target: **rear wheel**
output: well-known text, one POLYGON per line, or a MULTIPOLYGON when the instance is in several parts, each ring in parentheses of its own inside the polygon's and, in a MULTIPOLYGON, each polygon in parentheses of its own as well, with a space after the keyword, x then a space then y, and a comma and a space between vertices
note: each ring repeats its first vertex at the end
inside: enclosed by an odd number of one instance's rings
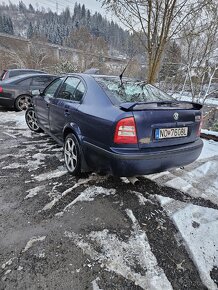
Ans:
POLYGON ((28 108, 30 109, 27 109, 25 116, 26 122, 27 124, 30 129, 31 130, 35 132, 41 132, 42 130, 38 125, 36 116, 35 112, 33 108, 28 108))
POLYGON ((64 145, 64 157, 66 166, 69 173, 73 175, 79 175, 81 172, 81 150, 80 145, 77 139, 74 134, 70 133, 72 134, 68 134, 65 140, 64 145))
POLYGON ((22 96, 18 96, 15 102, 15 109, 18 111, 26 110, 31 106, 32 102, 32 98, 28 95, 20 95, 22 96))

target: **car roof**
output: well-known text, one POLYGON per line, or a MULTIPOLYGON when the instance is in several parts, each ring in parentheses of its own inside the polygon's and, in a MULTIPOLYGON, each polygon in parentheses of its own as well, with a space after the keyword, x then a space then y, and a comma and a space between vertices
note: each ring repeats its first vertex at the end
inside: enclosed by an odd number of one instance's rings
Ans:
POLYGON ((10 78, 2 81, 2 83, 6 83, 5 84, 7 83, 16 82, 16 81, 28 79, 28 78, 32 77, 36 76, 34 77, 45 76, 51 76, 58 77, 58 76, 54 74, 40 73, 34 74, 36 73, 32 73, 30 74, 26 74, 13 77, 10 78))
POLYGON ((6 69, 3 71, 34 71, 41 72, 44 73, 42 72, 47 73, 41 70, 35 69, 6 69))

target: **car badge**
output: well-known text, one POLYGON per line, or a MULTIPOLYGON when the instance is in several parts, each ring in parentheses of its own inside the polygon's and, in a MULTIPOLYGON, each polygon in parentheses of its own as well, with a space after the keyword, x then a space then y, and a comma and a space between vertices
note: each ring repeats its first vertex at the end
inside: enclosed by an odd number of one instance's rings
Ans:
POLYGON ((179 118, 179 114, 177 112, 173 114, 173 116, 174 120, 178 120, 179 118))

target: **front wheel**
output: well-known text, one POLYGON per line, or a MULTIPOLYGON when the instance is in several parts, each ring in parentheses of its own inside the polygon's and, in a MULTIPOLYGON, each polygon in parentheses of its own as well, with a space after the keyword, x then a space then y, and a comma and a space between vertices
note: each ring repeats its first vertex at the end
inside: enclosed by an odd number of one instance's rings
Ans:
POLYGON ((72 134, 68 134, 64 142, 64 158, 67 169, 70 174, 75 175, 79 175, 81 172, 81 150, 80 145, 77 139, 74 134, 70 133, 72 134))
POLYGON ((29 110, 28 108, 25 114, 25 119, 27 124, 30 129, 31 130, 35 132, 41 132, 42 130, 38 125, 38 124, 35 112, 33 108, 29 108, 29 110))
POLYGON ((32 99, 31 96, 27 95, 20 95, 22 96, 18 96, 15 102, 15 107, 16 111, 19 111, 26 110, 30 107, 32 103, 32 99))

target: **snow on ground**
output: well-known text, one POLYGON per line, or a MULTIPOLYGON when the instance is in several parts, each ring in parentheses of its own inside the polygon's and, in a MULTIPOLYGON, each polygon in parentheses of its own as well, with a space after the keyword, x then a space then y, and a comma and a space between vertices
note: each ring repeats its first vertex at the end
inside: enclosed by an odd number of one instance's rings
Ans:
POLYGON ((69 204, 66 206, 64 210, 65 210, 70 207, 74 205, 78 202, 80 202, 87 201, 87 202, 95 200, 94 199, 94 198, 100 195, 103 196, 113 195, 117 192, 116 191, 115 189, 105 189, 102 187, 97 186, 93 186, 86 189, 76 198, 69 204))
MULTIPOLYGON (((190 255, 198 270, 203 283, 211 290, 218 289, 217 286, 211 278, 210 272, 218 267, 218 245, 217 241, 218 235, 218 210, 203 207, 183 202, 167 197, 157 196, 158 200, 176 225, 190 255)), ((167 181, 165 183, 161 182, 161 185, 163 185, 178 189, 196 198, 200 197, 210 201, 217 205, 218 205, 218 180, 217 176, 218 164, 218 142, 210 140, 203 140, 204 146, 201 154, 197 161, 183 170, 180 169, 168 171, 158 174, 153 174, 145 177, 158 182, 158 179, 163 180, 162 177, 167 177, 167 181)))
POLYGON ((93 290, 104 290, 100 288, 99 287, 97 283, 97 282, 101 279, 99 277, 97 278, 93 281, 92 282, 93 290))
POLYGON ((181 190, 186 193, 193 197, 200 197, 209 200, 218 205, 218 180, 217 175, 218 163, 218 159, 213 161, 209 161, 204 163, 190 172, 184 172, 181 177, 176 177, 169 181, 164 184, 167 186, 172 187, 181 190))
POLYGON ((114 272, 132 281, 143 289, 159 290, 160 289, 169 290, 173 289, 164 272, 158 265, 155 257, 151 250, 146 233, 142 230, 135 217, 131 209, 127 209, 126 213, 132 222, 132 233, 128 241, 123 241, 115 234, 111 233, 107 228, 102 231, 93 231, 84 239, 79 235, 73 232, 65 232, 65 236, 72 240, 73 243, 81 249, 94 260, 99 263, 109 271, 114 272), (142 274, 133 270, 135 264, 138 264, 141 268, 147 270, 142 274), (93 244, 97 246, 98 251, 94 249, 93 244))
POLYGON ((210 135, 218 137, 218 132, 204 129, 201 129, 201 133, 208 135, 210 135))
MULTIPOLYGON (((175 99, 183 101, 190 101, 188 102, 192 101, 192 97, 189 95, 181 95, 178 93, 176 93, 172 95, 175 99)), ((209 105, 218 106, 218 99, 216 98, 208 98, 207 100, 206 98, 205 104, 209 105)), ((200 102, 204 101, 202 100, 204 99, 200 99, 200 102)))
POLYGON ((25 247, 22 252, 26 252, 28 250, 32 247, 34 243, 39 242, 41 242, 45 240, 46 236, 40 236, 38 237, 32 237, 27 243, 25 247))
POLYGON ((200 156, 199 157, 197 161, 205 159, 205 160, 212 157, 218 156, 218 142, 216 142, 212 140, 203 140, 204 145, 203 143, 203 149, 200 156))
POLYGON ((64 175, 67 173, 67 169, 66 171, 65 167, 62 166, 57 169, 53 171, 48 172, 38 175, 34 177, 37 181, 43 181, 52 179, 63 176, 64 175))
POLYGON ((166 197, 158 196, 158 199, 163 207, 171 218, 178 229, 182 237, 186 247, 198 270, 203 283, 211 290, 217 289, 217 286, 211 278, 210 273, 212 269, 218 267, 218 245, 217 241, 218 233, 218 210, 197 206, 192 204, 188 204, 166 197))
POLYGON ((217 176, 218 162, 218 142, 210 140, 204 140, 204 146, 202 152, 197 161, 194 162, 193 165, 184 170, 178 170, 177 175, 173 174, 173 171, 168 171, 156 174, 147 175, 146 178, 153 180, 157 180, 166 174, 168 176, 168 180, 163 184, 170 187, 175 188, 189 194, 190 196, 195 197, 200 197, 209 200, 218 205, 218 180, 217 176))
POLYGON ((33 197, 39 194, 39 192, 41 192, 45 190, 46 186, 44 185, 39 185, 41 186, 37 186, 27 191, 28 193, 24 199, 28 199, 33 197))
POLYGON ((16 128, 21 129, 26 129, 28 128, 25 120, 25 113, 24 111, 18 112, 10 111, 6 111, 8 112, 0 112, 0 114, 1 124, 9 122, 16 122, 16 128))

